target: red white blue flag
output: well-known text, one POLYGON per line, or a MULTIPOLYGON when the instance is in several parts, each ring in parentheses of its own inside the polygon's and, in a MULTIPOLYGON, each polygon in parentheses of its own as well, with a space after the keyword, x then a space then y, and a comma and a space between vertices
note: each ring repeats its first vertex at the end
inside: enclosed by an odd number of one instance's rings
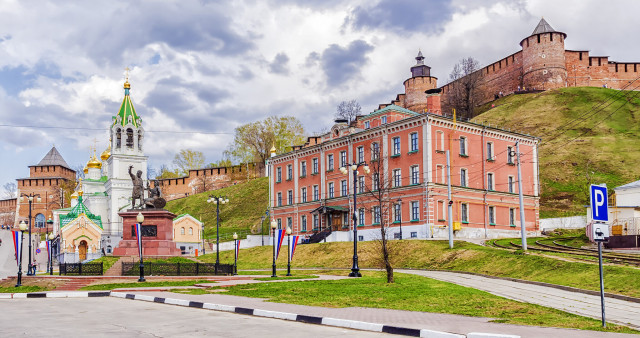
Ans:
POLYGON ((19 266, 20 268, 21 261, 20 252, 20 248, 22 244, 20 240, 21 235, 20 231, 12 231, 12 235, 14 244, 15 254, 18 268, 19 266))
POLYGON ((292 261, 294 253, 298 243, 298 240, 300 236, 290 236, 292 237, 292 241, 288 248, 289 260, 290 261, 292 261))
POLYGON ((238 240, 236 241, 235 250, 235 257, 236 261, 237 261, 239 254, 240 244, 240 240, 238 240))
POLYGON ((46 243, 46 245, 48 257, 49 262, 51 262, 51 253, 50 240, 47 240, 46 243))
POLYGON ((140 223, 136 223, 135 225, 137 241, 139 252, 140 259, 142 259, 142 252, 141 233, 141 227, 140 223))
POLYGON ((276 254, 276 260, 279 256, 279 254, 285 235, 285 231, 281 229, 279 230, 277 230, 277 242, 278 240, 276 254))

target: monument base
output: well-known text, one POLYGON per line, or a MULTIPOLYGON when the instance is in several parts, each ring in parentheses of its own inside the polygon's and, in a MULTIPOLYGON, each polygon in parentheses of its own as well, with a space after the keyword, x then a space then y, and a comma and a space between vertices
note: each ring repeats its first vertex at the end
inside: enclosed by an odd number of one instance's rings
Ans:
POLYGON ((181 251, 173 240, 173 219, 177 216, 166 210, 130 210, 118 214, 123 218, 123 239, 113 251, 113 256, 133 256, 138 255, 138 244, 135 232, 135 227, 137 215, 141 212, 144 217, 144 221, 142 224, 142 240, 143 256, 181 256, 181 251))

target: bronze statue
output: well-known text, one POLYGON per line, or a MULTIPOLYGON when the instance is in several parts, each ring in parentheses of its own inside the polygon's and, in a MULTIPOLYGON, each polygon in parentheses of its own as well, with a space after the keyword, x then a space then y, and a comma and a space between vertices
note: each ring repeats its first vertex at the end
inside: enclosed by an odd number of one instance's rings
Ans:
POLYGON ((159 187, 159 180, 153 180, 154 184, 154 188, 150 188, 149 182, 147 182, 147 186, 146 190, 148 191, 148 198, 145 199, 145 208, 149 208, 162 209, 166 204, 166 200, 162 197, 162 193, 159 187))
POLYGON ((144 200, 144 189, 142 175, 142 171, 140 170, 137 171, 136 175, 133 174, 131 170, 133 167, 133 165, 130 165, 128 171, 133 183, 132 200, 132 209, 136 209, 136 200, 141 201, 137 208, 142 208, 144 200))

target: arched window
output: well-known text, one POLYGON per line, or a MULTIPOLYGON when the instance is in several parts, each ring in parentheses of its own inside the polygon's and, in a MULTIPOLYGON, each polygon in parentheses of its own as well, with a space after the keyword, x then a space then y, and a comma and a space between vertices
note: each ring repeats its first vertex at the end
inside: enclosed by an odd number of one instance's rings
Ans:
POLYGON ((121 131, 122 133, 121 129, 118 128, 116 131, 116 148, 121 148, 121 131))
POLYGON ((185 235, 185 229, 183 226, 181 229, 181 235, 185 235))
POLYGON ((138 150, 142 150, 142 131, 139 131, 138 136, 138 150))
POLYGON ((112 253, 112 247, 110 244, 108 247, 107 245, 107 249, 106 252, 108 253, 112 253))
POLYGON ((44 215, 39 213, 35 217, 35 227, 38 228, 44 228, 46 223, 45 222, 45 217, 44 215))
POLYGON ((193 229, 191 226, 189 229, 189 235, 193 235, 193 229))
POLYGON ((127 148, 133 148, 134 144, 134 142, 133 129, 129 128, 126 131, 127 135, 126 144, 127 148))

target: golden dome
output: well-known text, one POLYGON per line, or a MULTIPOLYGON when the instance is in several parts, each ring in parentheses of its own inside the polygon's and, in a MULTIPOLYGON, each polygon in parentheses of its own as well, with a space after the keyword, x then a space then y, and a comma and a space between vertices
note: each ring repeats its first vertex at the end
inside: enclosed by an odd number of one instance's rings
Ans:
POLYGON ((130 89, 130 83, 128 82, 128 78, 127 80, 124 84, 124 88, 126 89, 130 89))
POLYGON ((100 169, 102 165, 102 163, 96 158, 95 153, 94 155, 87 164, 87 167, 90 168, 95 168, 100 169))
POLYGON ((71 199, 77 199, 78 197, 78 192, 74 192, 71 196, 71 199))
POLYGON ((276 153, 276 148, 274 144, 270 150, 271 153, 276 153))
POLYGON ((81 196, 83 195, 82 184, 82 180, 80 177, 79 181, 78 190, 75 192, 79 195, 77 196, 81 196))
POLYGON ((88 174, 88 168, 86 165, 83 170, 84 174, 88 174))
POLYGON ((100 157, 103 160, 101 161, 105 161, 108 160, 111 155, 111 147, 109 143, 109 147, 103 151, 100 157))

